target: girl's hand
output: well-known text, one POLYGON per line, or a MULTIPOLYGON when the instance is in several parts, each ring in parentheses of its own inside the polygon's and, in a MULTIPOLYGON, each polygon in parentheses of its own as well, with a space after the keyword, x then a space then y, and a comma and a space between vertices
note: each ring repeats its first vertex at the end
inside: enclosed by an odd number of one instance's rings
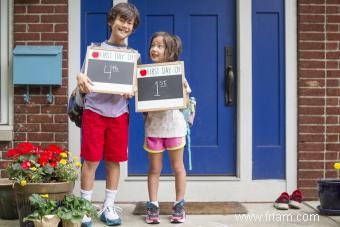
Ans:
POLYGON ((128 99, 128 100, 132 98, 133 95, 132 95, 128 93, 123 93, 122 96, 127 99, 128 99))
POLYGON ((77 84, 79 88, 79 91, 82 93, 90 93, 91 91, 92 86, 93 84, 91 80, 84 74, 83 73, 79 73, 77 76, 77 84))

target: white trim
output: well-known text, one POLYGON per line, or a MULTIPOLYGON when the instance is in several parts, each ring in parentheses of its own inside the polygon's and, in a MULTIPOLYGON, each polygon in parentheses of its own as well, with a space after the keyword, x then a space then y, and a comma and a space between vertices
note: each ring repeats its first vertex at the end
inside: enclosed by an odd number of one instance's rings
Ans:
MULTIPOLYGON (((68 94, 71 94, 73 90, 76 86, 76 76, 80 71, 80 52, 81 46, 80 37, 81 33, 80 29, 81 25, 80 23, 81 17, 80 11, 81 9, 81 5, 80 0, 73 0, 68 3, 69 11, 68 17, 69 23, 69 27, 68 32, 69 30, 68 41, 68 63, 69 67, 68 86, 68 94)), ((68 130, 69 151, 73 152, 74 154, 79 155, 80 153, 80 128, 76 127, 74 123, 69 121, 69 132, 68 130)))
POLYGON ((286 149, 286 178, 287 182, 286 191, 291 192, 297 188, 297 119, 297 4, 296 0, 292 0, 290 1, 286 0, 285 3, 285 52, 285 62, 286 66, 285 71, 286 87, 285 91, 286 95, 285 99, 286 103, 286 149))
MULTIPOLYGON (((287 180, 252 180, 252 67, 252 37, 251 33, 252 21, 252 15, 251 0, 237 0, 237 63, 238 88, 237 127, 237 177, 188 177, 187 184, 186 200, 191 201, 274 201, 282 191, 292 192, 296 187, 297 163, 297 149, 296 145, 297 125, 297 96, 296 83, 297 79, 296 62, 297 47, 296 42, 296 0, 285 1, 286 23, 286 42, 285 46, 286 54, 286 148, 286 172, 287 180)), ((69 1, 69 93, 75 85, 75 76, 79 70, 80 54, 80 0, 69 1)), ((119 190, 117 201, 144 201, 148 199, 146 177, 128 176, 126 161, 122 164, 119 190)), ((174 179, 167 177, 161 177, 159 192, 160 201, 174 201, 174 179)), ((80 130, 70 123, 69 140, 70 150, 79 154, 80 146, 80 130)), ((103 201, 104 195, 105 181, 96 181, 92 200, 103 201)), ((79 184, 76 184, 75 192, 79 194, 79 184)))
POLYGON ((11 65, 12 67, 13 31, 13 0, 6 0, 0 2, 1 6, 1 13, 0 11, 1 18, 0 22, 1 24, 0 39, 0 43, 1 69, 0 73, 1 81, 0 93, 1 103, 0 137, 0 141, 9 141, 13 140, 13 120, 14 116, 13 111, 13 91, 12 76, 12 72, 11 65))

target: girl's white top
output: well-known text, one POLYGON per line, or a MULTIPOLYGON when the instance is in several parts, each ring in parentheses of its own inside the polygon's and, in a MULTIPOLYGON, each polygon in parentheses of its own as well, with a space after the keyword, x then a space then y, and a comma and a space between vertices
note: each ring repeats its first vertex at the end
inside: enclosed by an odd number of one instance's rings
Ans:
MULTIPOLYGON (((166 138, 179 137, 184 137, 187 133, 187 125, 185 121, 184 116, 180 110, 167 110, 163 111, 158 111, 148 112, 145 121, 145 136, 148 137, 166 138)), ((192 93, 189 85, 187 82, 186 93, 192 93)))

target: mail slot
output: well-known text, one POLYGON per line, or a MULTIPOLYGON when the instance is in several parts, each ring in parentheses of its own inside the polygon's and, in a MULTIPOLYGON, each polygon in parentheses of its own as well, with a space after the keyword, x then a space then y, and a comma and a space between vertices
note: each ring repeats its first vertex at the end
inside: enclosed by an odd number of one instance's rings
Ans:
POLYGON ((13 51, 13 85, 62 85, 62 46, 29 46, 17 45, 13 51))

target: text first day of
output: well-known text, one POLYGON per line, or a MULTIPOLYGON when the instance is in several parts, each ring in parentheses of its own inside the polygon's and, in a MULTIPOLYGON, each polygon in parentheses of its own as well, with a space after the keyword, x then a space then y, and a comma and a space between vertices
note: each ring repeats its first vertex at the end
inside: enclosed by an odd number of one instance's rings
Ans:
POLYGON ((111 61, 126 62, 134 62, 135 60, 135 55, 134 53, 119 51, 110 50, 94 49, 90 49, 89 57, 90 59, 105 60, 111 61))
POLYGON ((171 65, 166 65, 150 66, 152 65, 145 67, 141 66, 140 71, 145 71, 144 74, 140 73, 140 75, 145 76, 151 76, 149 77, 156 76, 161 76, 174 75, 178 75, 183 73, 182 66, 181 64, 173 64, 171 65))

